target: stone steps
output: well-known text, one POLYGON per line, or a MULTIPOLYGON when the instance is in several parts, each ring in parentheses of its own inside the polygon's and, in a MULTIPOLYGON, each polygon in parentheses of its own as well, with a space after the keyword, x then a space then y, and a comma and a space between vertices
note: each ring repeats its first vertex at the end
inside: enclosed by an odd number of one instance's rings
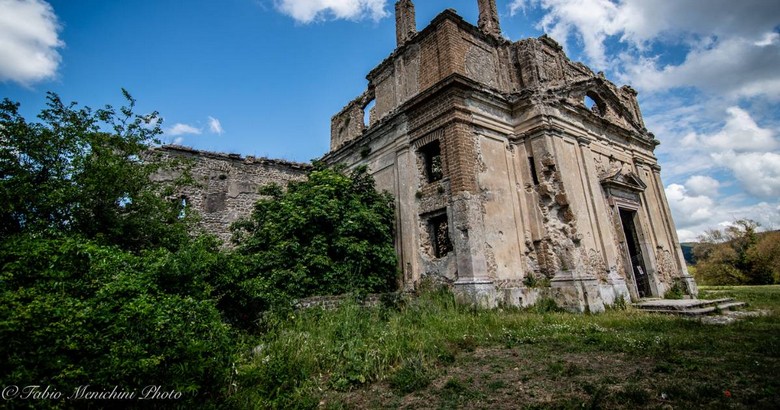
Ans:
POLYGON ((633 304, 634 307, 649 313, 671 314, 687 316, 702 316, 729 310, 747 305, 746 303, 737 301, 731 298, 723 298, 712 300, 690 299, 679 300, 649 299, 633 304))

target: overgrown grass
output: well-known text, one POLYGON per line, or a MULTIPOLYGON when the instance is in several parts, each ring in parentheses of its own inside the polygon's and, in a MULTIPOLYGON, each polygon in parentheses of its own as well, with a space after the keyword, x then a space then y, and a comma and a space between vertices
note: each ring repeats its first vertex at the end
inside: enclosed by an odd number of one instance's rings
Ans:
POLYGON ((764 286, 699 286, 700 291, 699 298, 704 299, 715 299, 719 298, 730 297, 740 301, 746 302, 752 307, 758 309, 767 309, 772 310, 776 313, 780 313, 780 285, 766 285, 764 286))
MULTIPOLYGON (((775 369, 780 362, 780 328, 775 311, 769 316, 752 318, 727 326, 708 325, 682 318, 647 314, 630 308, 594 315, 513 310, 479 310, 457 304, 450 293, 439 291, 426 294, 400 307, 363 308, 351 303, 332 311, 313 309, 275 317, 269 330, 237 371, 238 389, 231 399, 234 406, 245 408, 314 408, 323 403, 333 407, 344 401, 358 408, 367 405, 360 397, 371 396, 371 407, 395 407, 410 397, 429 397, 444 407, 456 406, 479 407, 501 390, 516 373, 528 368, 527 382, 552 381, 538 389, 555 388, 562 381, 582 380, 575 392, 549 405, 566 407, 573 403, 588 406, 646 403, 690 405, 715 396, 717 404, 727 389, 742 405, 776 403, 780 387, 775 369), (618 358, 640 375, 627 382, 615 378, 610 369, 594 368, 589 358, 598 357, 618 358), (448 377, 448 373, 473 364, 472 360, 498 376, 478 381, 448 377), (504 365, 516 357, 531 360, 513 372, 504 365), (386 397, 369 392, 376 388, 388 390, 386 397), (703 376, 701 383, 691 378, 703 376)), ((751 289, 735 288, 706 289, 702 294, 733 295, 765 309, 777 309, 780 287, 751 289)))

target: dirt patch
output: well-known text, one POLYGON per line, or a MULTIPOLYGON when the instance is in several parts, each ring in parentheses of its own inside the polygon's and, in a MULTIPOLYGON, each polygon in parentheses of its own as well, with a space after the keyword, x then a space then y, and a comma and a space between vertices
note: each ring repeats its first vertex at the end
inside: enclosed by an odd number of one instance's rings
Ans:
MULTIPOLYGON (((557 352, 549 346, 528 345, 515 348, 490 348, 461 353, 452 365, 434 370, 435 377, 428 387, 406 395, 398 394, 385 383, 379 383, 351 392, 330 394, 321 404, 325 408, 479 409, 568 408, 741 408, 752 400, 748 397, 739 402, 733 400, 736 394, 751 395, 750 387, 757 381, 738 372, 732 375, 706 374, 708 364, 718 367, 713 358, 700 361, 690 357, 676 355, 667 359, 605 352, 557 352)), ((751 403, 760 407, 770 408, 777 403, 757 402, 751 403)))

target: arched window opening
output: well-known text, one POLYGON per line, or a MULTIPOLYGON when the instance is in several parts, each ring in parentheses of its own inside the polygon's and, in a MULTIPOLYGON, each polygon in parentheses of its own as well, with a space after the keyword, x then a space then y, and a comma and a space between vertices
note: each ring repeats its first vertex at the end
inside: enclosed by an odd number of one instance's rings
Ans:
POLYGON ((595 92, 589 91, 585 96, 583 101, 586 108, 587 108, 597 115, 603 115, 606 111, 606 106, 602 99, 595 92))

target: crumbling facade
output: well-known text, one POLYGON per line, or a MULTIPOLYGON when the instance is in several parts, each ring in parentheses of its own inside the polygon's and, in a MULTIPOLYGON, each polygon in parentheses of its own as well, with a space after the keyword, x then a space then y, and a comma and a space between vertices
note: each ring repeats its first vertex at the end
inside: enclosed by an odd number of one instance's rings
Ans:
POLYGON ((179 177, 185 169, 194 181, 177 192, 175 200, 181 201, 185 208, 196 211, 200 219, 200 226, 206 231, 214 234, 227 244, 231 239, 230 225, 237 220, 249 216, 255 203, 260 199, 259 188, 274 182, 285 187, 288 181, 304 179, 311 165, 273 159, 250 157, 243 157, 237 154, 225 154, 194 150, 186 147, 171 145, 158 148, 155 153, 164 157, 178 159, 182 163, 173 171, 161 172, 153 177, 158 180, 172 180, 179 177))
POLYGON ((397 212, 396 242, 405 288, 412 288, 426 276, 451 284, 459 294, 489 307, 499 304, 526 306, 545 296, 572 310, 597 312, 620 298, 627 300, 662 296, 674 285, 695 296, 697 286, 687 271, 660 178, 660 170, 653 152, 658 142, 645 127, 634 90, 628 86, 618 87, 582 64, 570 61, 556 42, 547 36, 511 42, 502 37, 494 0, 479 0, 478 28, 446 9, 421 31, 416 30, 412 0, 402 0, 396 3, 397 49, 367 75, 368 89, 332 118, 331 151, 322 158, 329 164, 368 165, 379 189, 393 193, 397 212), (364 112, 372 101, 376 103, 364 123, 364 112))

